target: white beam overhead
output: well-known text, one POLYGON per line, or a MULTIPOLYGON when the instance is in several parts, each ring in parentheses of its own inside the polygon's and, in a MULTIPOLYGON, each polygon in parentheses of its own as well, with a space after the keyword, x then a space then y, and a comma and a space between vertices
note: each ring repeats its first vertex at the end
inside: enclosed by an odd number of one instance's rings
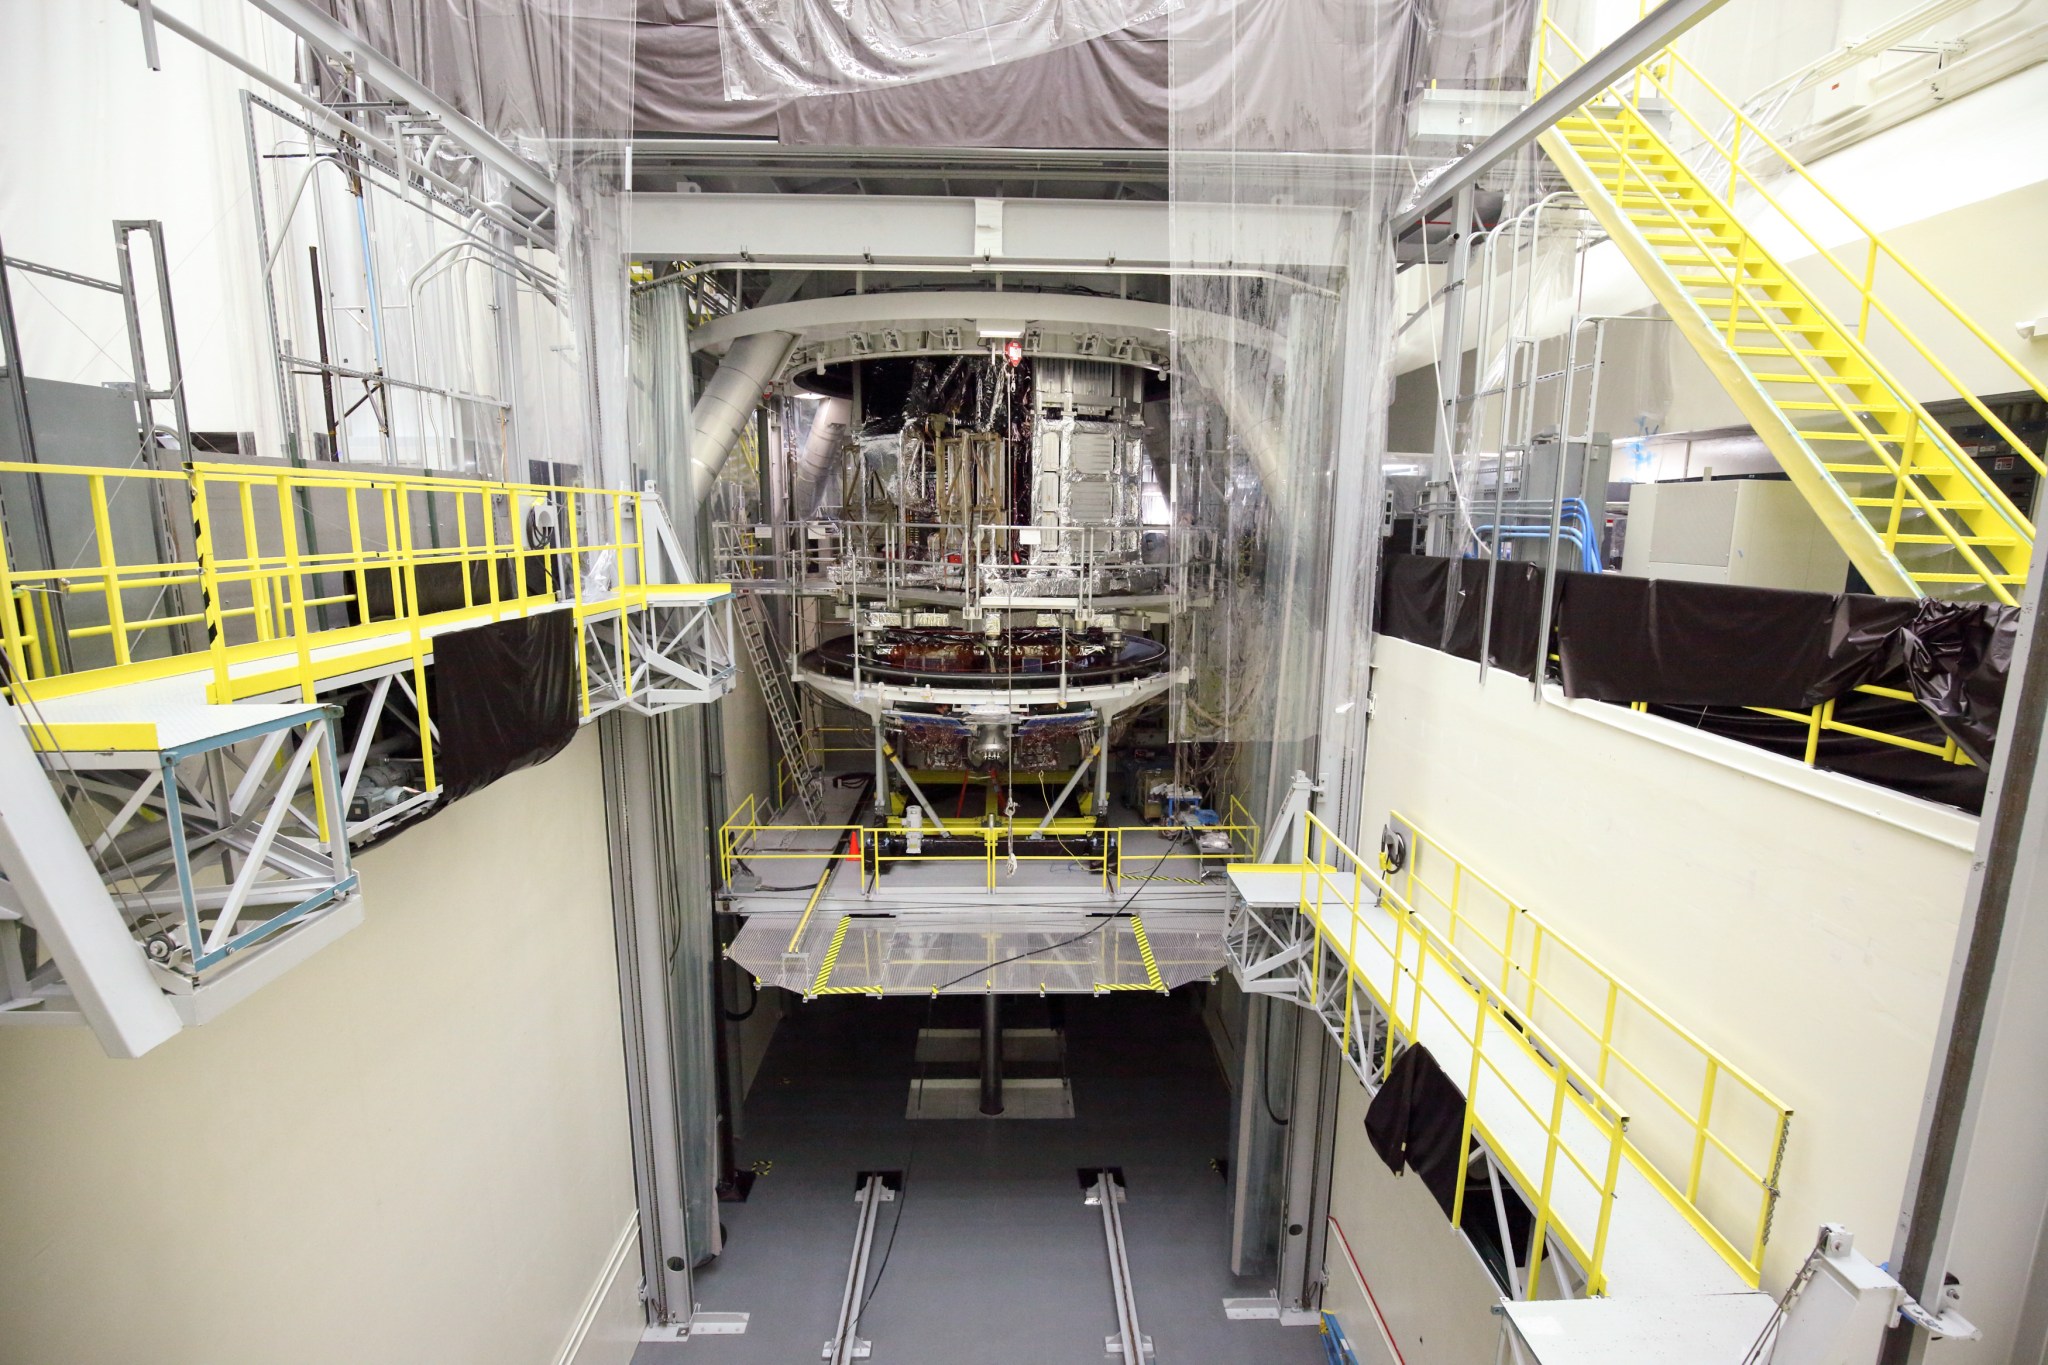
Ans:
POLYGON ((936 290, 834 296, 759 307, 713 319, 690 331, 691 349, 719 351, 741 337, 773 332, 790 332, 808 342, 889 324, 961 321, 1012 324, 1065 324, 1118 332, 1164 334, 1172 327, 1172 309, 1164 304, 1080 294, 975 290, 936 290))
POLYGON ((863 267, 1152 271, 1225 269, 1266 262, 1335 267, 1345 225, 1342 209, 1305 205, 1218 205, 1215 212, 1231 214, 1229 233, 1202 229, 1199 206, 1177 205, 1171 227, 1166 201, 784 194, 636 193, 631 198, 631 253, 692 262, 863 267), (1232 259, 1193 259, 1209 244, 1227 244, 1232 259))

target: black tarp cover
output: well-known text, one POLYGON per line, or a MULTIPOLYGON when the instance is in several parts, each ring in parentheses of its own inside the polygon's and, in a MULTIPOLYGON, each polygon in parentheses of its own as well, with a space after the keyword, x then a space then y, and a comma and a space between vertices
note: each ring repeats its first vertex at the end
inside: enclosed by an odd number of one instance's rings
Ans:
POLYGON ((1369 1141, 1389 1169, 1399 1174, 1404 1166, 1415 1171, 1450 1217, 1462 1178, 1461 1147, 1463 1143, 1466 1100, 1461 1090, 1443 1071, 1427 1048, 1417 1042, 1402 1050, 1367 1110, 1364 1123, 1369 1141))
MULTIPOLYGON (((2017 626, 2017 610, 2006 606, 1821 593, 1563 572, 1557 576, 1551 647, 1566 696, 1615 703, 1646 703, 1654 713, 1803 760, 1809 736, 1808 723, 1760 714, 1751 706, 1803 712, 1833 700, 1835 721, 1938 746, 1952 736, 1973 767, 1838 730, 1822 733, 1816 766, 1971 810, 1979 809, 2017 626), (1865 684, 1911 692, 1913 702, 1857 692, 1865 684)), ((1390 555, 1382 581, 1379 632, 1477 660, 1487 561, 1390 555)), ((1534 566, 1502 563, 1497 572, 1489 653, 1493 665, 1532 677, 1542 598, 1541 575, 1534 566)))
POLYGON ((574 738, 579 724, 575 628, 568 610, 554 610, 441 635, 434 639, 433 712, 439 732, 435 761, 445 803, 473 792, 511 773, 554 757, 574 738))

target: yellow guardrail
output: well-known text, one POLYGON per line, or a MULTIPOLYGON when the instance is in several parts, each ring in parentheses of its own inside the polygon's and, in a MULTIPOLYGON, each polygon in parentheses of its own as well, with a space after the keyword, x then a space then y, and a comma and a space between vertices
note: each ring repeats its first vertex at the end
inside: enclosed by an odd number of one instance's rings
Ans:
MULTIPOLYGON (((1890 733, 1839 719, 1835 712, 1840 699, 1836 697, 1804 711, 1749 705, 1742 709, 1805 725, 1808 731, 1802 762, 1809 767, 1816 766, 1822 734, 1829 732, 1841 733, 1928 755, 1957 766, 1974 766, 1974 761, 1962 750, 1953 736, 1948 736, 1939 744, 1890 733)), ((1871 685, 1858 685, 1853 691, 1889 699, 1918 703, 1918 698, 1907 690, 1871 685)), ((1648 703, 1631 703, 1631 709, 1647 712, 1650 708, 1648 703)))
POLYGON ((1409 819, 1395 811, 1389 820, 1407 835, 1408 851, 1402 882, 1405 902, 1419 909, 1466 961, 1474 962, 1526 1020, 1554 1040, 1608 1092, 1630 1102, 1629 1159, 1748 1283, 1757 1284, 1779 1186, 1792 1112, 1780 1099, 1536 914, 1467 865, 1409 819))
MULTIPOLYGON (((1893 481, 1886 518, 1873 528, 1889 555, 1911 545, 1945 545, 1969 567, 1966 572, 1914 572, 1920 583, 1983 586, 1995 600, 2013 605, 2034 530, 2032 520, 1978 469, 1976 461, 1874 354, 1873 320, 1888 324, 1887 341, 1904 346, 1901 355, 1924 365, 1963 399, 2002 444, 1997 453, 2020 459, 2038 474, 2048 473, 2048 464, 1977 396, 1913 329, 1903 315, 1940 320, 1957 343, 1972 343, 2023 387, 2048 402, 2048 387, 1886 239, 1809 172, 1764 128, 1672 46, 1640 65, 1629 79, 1631 94, 1617 81, 1602 97, 1632 116, 1645 141, 1664 145, 1641 108, 1646 94, 1660 97, 1698 138, 1684 158, 1723 217, 1754 240, 1760 215, 1794 235, 1838 277, 1833 284, 1855 310, 1855 325, 1835 324, 1832 309, 1809 287, 1803 304, 1829 319, 1828 331, 1912 416, 1911 432, 1888 432, 1864 416, 1867 401, 1845 397, 1795 341, 1796 327, 1767 320, 1774 301, 1754 296, 1756 282, 1717 261, 1701 229, 1690 226, 1650 174, 1637 174, 1644 193, 1657 196, 1706 262, 1715 266, 1731 295, 1726 328, 1728 346, 1739 351, 1737 332, 1767 328, 1824 396, 1796 406, 1832 413, 1846 429, 1838 433, 1800 429, 1802 439, 1859 443, 1874 464, 1828 468, 1884 475, 1893 481), (1819 201, 1820 215, 1836 219, 1820 232, 1788 208, 1780 193, 1787 184, 1819 201), (1958 523, 1977 507, 2023 539, 1987 564, 1985 554, 2007 541, 1983 527, 1958 523), (1973 501, 1948 499, 1928 482, 1952 475, 1968 486, 1973 501), (1826 239, 1844 233, 1863 242, 1859 260, 1847 261, 1826 239), (1909 503, 1935 527, 1932 533, 1903 530, 1909 503), (1679 92, 1681 81, 1720 129, 1701 121, 1679 92), (1739 220, 1732 207, 1739 194, 1745 196, 1739 220), (1747 312, 1764 321, 1743 323, 1747 312)), ((1545 3, 1532 53, 1532 84, 1537 95, 1586 60, 1585 52, 1548 13, 1545 3)), ((1607 134, 1608 150, 1633 166, 1637 151, 1607 134)), ((1765 264, 1762 249, 1750 246, 1752 264, 1765 264)), ((1884 500, 1859 500, 1857 506, 1881 506, 1884 500)))
MULTIPOLYGON (((980 839, 983 848, 969 854, 883 853, 870 836, 886 832, 852 824, 777 824, 755 794, 744 797, 717 829, 717 846, 721 883, 729 886, 739 863, 811 862, 840 859, 858 862, 862 892, 873 890, 886 865, 961 864, 982 865, 984 890, 995 890, 1001 872, 1013 862, 1043 862, 1090 866, 1098 863, 1103 891, 1115 894, 1125 881, 1190 883, 1200 879, 1163 872, 1167 866, 1193 862, 1198 870, 1256 856, 1258 828, 1234 797, 1228 805, 1241 822, 1202 827, 1203 832, 1229 835, 1231 850, 1215 853, 1146 848, 1129 858, 1143 873, 1126 872, 1125 841, 1130 838, 1172 836, 1185 832, 1181 826, 1102 826, 1083 818, 1055 820, 1046 833, 1052 840, 1101 838, 1101 847, 1040 854, 1014 851, 1016 836, 1030 837, 1037 822, 950 826, 947 837, 925 828, 924 838, 980 839), (762 844, 763 836, 796 841, 800 846, 762 844)), ((829 878, 830 868, 816 878, 803 914, 792 935, 788 951, 796 951, 829 878)))
MULTIPOLYGON (((1310 979, 1324 981, 1324 953, 1336 953, 1347 985, 1341 1041, 1346 1050, 1365 1022, 1357 1017, 1360 987, 1389 1023, 1380 1067, 1391 1068, 1396 1046, 1425 1043, 1464 1092, 1466 1103, 1457 1170, 1465 1171, 1476 1137, 1506 1174, 1530 1197, 1534 1222, 1523 1284, 1535 1287, 1549 1238, 1554 1236, 1586 1273, 1588 1293, 1601 1294, 1614 1195, 1626 1149, 1627 1111, 1526 1014, 1523 1001, 1511 998, 1383 877, 1377 865, 1361 858, 1313 814, 1307 814, 1298 843, 1301 911, 1316 927, 1310 979)), ((1455 1227, 1462 1218, 1465 1181, 1461 1180, 1450 1216, 1455 1227)))
MULTIPOLYGON (((416 475, 342 466, 291 467, 197 463, 179 472, 0 461, 0 474, 37 480, 45 493, 66 485, 82 491, 91 537, 60 567, 26 567, 12 544, 0 564, 0 596, 17 605, 0 614, 0 642, 13 677, 44 699, 197 671, 209 673, 208 697, 219 704, 289 689, 310 700, 322 680, 410 660, 419 732, 431 736, 423 663, 432 650, 429 631, 543 610, 568 609, 577 629, 581 706, 590 715, 593 685, 586 643, 592 619, 647 607, 651 584, 642 493, 416 475), (190 558, 140 558, 124 544, 159 514, 153 507, 116 516, 116 508, 164 496, 166 484, 192 529, 190 558), (197 646, 179 651, 163 632, 187 626, 197 646), (535 508, 546 531, 531 544, 526 525, 535 508), (594 572, 607 581, 594 597, 586 590, 594 572), (78 624, 60 621, 74 603, 78 624)), ((618 632, 619 678, 632 685, 628 637, 618 632)), ((434 786, 432 742, 422 744, 427 786, 434 786)))

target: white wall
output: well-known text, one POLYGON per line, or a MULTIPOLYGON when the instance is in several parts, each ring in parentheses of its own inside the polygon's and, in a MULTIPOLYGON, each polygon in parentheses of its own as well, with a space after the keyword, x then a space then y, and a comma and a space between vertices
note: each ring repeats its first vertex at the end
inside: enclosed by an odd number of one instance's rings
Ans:
POLYGON ((1368 746, 1363 828, 1376 833, 1390 808, 1400 811, 1778 1094, 1796 1112, 1764 1285, 1781 1288, 1821 1221, 1842 1221, 1875 1246, 1887 1244, 1897 1215, 1974 838, 1974 819, 1616 706, 1532 700, 1529 682, 1495 669, 1482 691, 1474 664, 1404 642, 1377 638, 1373 714, 1368 746))
POLYGON ((1341 1078, 1333 1170, 1324 1307, 1338 1318, 1362 1365, 1396 1365, 1396 1356, 1386 1348, 1390 1336, 1404 1365, 1481 1365, 1496 1358, 1501 1323, 1490 1311, 1501 1293, 1468 1242, 1453 1226, 1420 1178, 1409 1172, 1397 1177, 1382 1162, 1365 1135, 1364 1118, 1370 1100, 1357 1076, 1346 1066, 1341 1078))
MULTIPOLYGON (((162 71, 152 72, 145 63, 137 14, 118 0, 0 0, 0 237, 8 254, 106 280, 117 279, 112 222, 117 218, 162 220, 194 429, 267 431, 274 373, 265 329, 239 93, 247 83, 237 72, 168 31, 158 31, 162 71)), ((17 273, 13 281, 27 372, 38 377, 93 384, 128 378, 130 352, 118 297, 17 273)), ((172 8, 179 17, 276 73, 292 73, 290 36, 241 0, 188 0, 172 8)))
POLYGON ((586 733, 552 763, 516 774, 362 856, 366 923, 217 1021, 130 1063, 106 1060, 86 1030, 0 1030, 0 1161, 7 1213, 0 1221, 0 1312, 9 1360, 116 1365, 363 1365, 549 1365, 564 1356, 579 1320, 590 1328, 580 1365, 624 1365, 638 1330, 638 1256, 627 1231, 635 1213, 597 736, 586 733))

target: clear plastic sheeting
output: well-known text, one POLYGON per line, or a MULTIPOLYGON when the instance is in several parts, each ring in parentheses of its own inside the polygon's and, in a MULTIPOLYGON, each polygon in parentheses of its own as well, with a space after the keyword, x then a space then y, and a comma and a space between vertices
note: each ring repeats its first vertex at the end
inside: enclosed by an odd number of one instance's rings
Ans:
POLYGON ((1357 794, 1369 621, 1380 534, 1380 473, 1391 365, 1395 252, 1386 217, 1433 168, 1408 156, 1410 106, 1434 80, 1470 88, 1513 89, 1522 85, 1533 3, 1481 4, 1474 0, 1371 0, 1367 3, 1194 0, 1169 20, 1170 189, 1176 384, 1172 425, 1176 524, 1214 533, 1216 600, 1210 620, 1182 644, 1191 679, 1179 692, 1176 739, 1215 742, 1224 780, 1262 820, 1273 817, 1296 770, 1327 779, 1332 806, 1357 794))
POLYGON ((846 0, 716 0, 725 97, 737 101, 823 95, 887 88, 978 70, 1065 48, 1156 18, 1178 7, 1179 0, 846 0))
MULTIPOLYGON (((633 128, 632 96, 637 25, 635 0, 440 0, 314 0, 318 7, 450 104, 543 166, 554 170, 567 139, 628 138, 633 128)), ((331 87, 349 78, 338 63, 328 63, 313 73, 331 87)))

